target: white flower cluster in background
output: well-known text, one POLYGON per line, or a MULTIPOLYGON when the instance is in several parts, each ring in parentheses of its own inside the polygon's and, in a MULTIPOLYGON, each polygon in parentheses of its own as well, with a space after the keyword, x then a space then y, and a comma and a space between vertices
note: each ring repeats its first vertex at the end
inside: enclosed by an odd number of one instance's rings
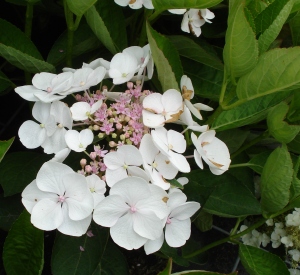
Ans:
MULTIPOLYGON (((213 23, 209 21, 215 17, 214 13, 207 9, 170 9, 169 12, 174 14, 181 15, 183 14, 183 19, 181 25, 181 30, 185 32, 190 33, 198 37, 201 35, 201 27, 206 23, 213 23)), ((151 0, 114 0, 115 3, 123 7, 127 7, 128 6, 133 9, 139 9, 143 7, 147 9, 154 9, 154 7, 151 0)))
MULTIPOLYGON (((241 240, 244 244, 259 247, 261 246, 266 247, 270 242, 273 248, 277 248, 283 244, 286 249, 287 253, 287 257, 291 260, 294 266, 298 266, 300 262, 300 208, 295 208, 293 212, 286 215, 283 221, 274 221, 272 218, 266 221, 266 226, 264 234, 256 230, 253 230, 242 236, 241 240)), ((242 225, 239 232, 246 230, 249 226, 242 225)), ((291 269, 291 274, 299 274, 293 269, 291 269)))
POLYGON ((115 55, 110 62, 99 58, 79 69, 65 68, 62 74, 39 73, 33 77, 32 84, 16 88, 16 92, 25 99, 34 102, 32 113, 37 122, 29 120, 23 123, 19 130, 19 137, 24 146, 28 148, 42 147, 45 153, 56 155, 41 167, 34 181, 25 188, 22 194, 22 202, 31 216, 32 224, 42 230, 57 230, 70 236, 80 236, 86 233, 93 219, 99 225, 110 228, 111 237, 118 245, 129 250, 144 247, 147 254, 158 251, 165 240, 170 247, 180 247, 189 239, 191 231, 191 218, 200 208, 199 202, 189 202, 181 189, 189 180, 184 177, 180 177, 178 173, 189 173, 191 169, 187 158, 194 158, 200 169, 204 168, 203 159, 213 174, 219 175, 228 170, 231 161, 227 146, 215 136, 215 131, 209 129, 208 125, 200 125, 197 121, 203 120, 200 111, 212 111, 210 107, 200 103, 192 103, 194 89, 191 81, 187 76, 183 76, 180 83, 181 91, 170 89, 161 94, 142 89, 144 80, 151 79, 154 67, 149 45, 142 47, 130 47, 115 55), (82 168, 75 172, 63 162, 71 151, 85 155, 77 165, 82 168), (127 83, 127 91, 117 92, 99 83, 106 78, 111 78, 115 85, 127 83), (201 133, 191 132, 191 138, 195 147, 194 156, 186 156, 187 143, 184 134, 187 130, 201 133), (60 100, 71 94, 75 97, 74 102, 70 107, 60 100), (94 92, 90 88, 97 85, 101 87, 94 92), (170 130, 171 122, 176 127, 170 130))

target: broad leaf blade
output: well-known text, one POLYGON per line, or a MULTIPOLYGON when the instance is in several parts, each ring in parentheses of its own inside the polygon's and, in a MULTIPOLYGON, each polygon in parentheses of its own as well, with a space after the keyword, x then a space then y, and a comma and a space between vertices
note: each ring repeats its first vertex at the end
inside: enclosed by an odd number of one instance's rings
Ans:
POLYGON ((181 35, 173 35, 175 36, 170 36, 168 37, 170 40, 174 45, 178 51, 180 55, 184 57, 195 61, 216 69, 222 71, 224 70, 224 67, 222 63, 218 57, 214 54, 213 54, 193 41, 193 40, 181 35))
POLYGON ((239 247, 239 255, 244 266, 247 271, 251 275, 261 275, 265 274, 280 275, 289 275, 290 273, 287 268, 285 263, 276 255, 262 250, 262 249, 251 246, 240 244, 239 247))
POLYGON ((261 177, 261 205, 263 210, 270 213, 275 213, 281 210, 288 204, 290 195, 289 190, 291 185, 293 172, 293 164, 289 153, 286 146, 284 144, 282 147, 274 150, 270 155, 263 169, 261 177))
POLYGON ((157 70, 159 80, 163 88, 163 92, 169 89, 176 89, 180 92, 179 86, 180 80, 183 74, 183 72, 178 52, 172 43, 164 36, 155 31, 150 25, 151 24, 147 23, 146 28, 147 30, 147 34, 152 54, 157 70))
POLYGON ((87 22, 94 33, 104 46, 113 54, 121 51, 127 47, 127 43, 126 28, 125 19, 121 7, 117 5, 112 1, 99 1, 85 13, 85 15, 87 22))
POLYGON ((12 144, 14 140, 14 137, 6 141, 0 141, 0 162, 1 162, 3 158, 9 149, 12 144))
POLYGON ((283 91, 288 91, 300 87, 300 69, 299 65, 300 59, 300 50, 299 46, 294 48, 282 49, 274 49, 262 55, 259 59, 257 66, 248 74, 240 78, 237 87, 237 94, 240 99, 245 99, 249 100, 283 91))
POLYGON ((67 0, 67 4, 69 8, 74 14, 78 16, 82 16, 88 9, 94 5, 97 0, 83 0, 85 1, 79 0, 67 0))
POLYGON ((32 152, 18 152, 9 154, 8 154, 0 164, 0 172, 1 184, 4 191, 4 196, 10 196, 19 193, 21 193, 28 184, 35 179, 38 172, 43 163, 49 160, 51 158, 47 155, 44 155, 32 152))
POLYGON ((287 19, 290 14, 292 8, 295 0, 276 0, 270 5, 260 14, 257 17, 255 21, 257 33, 262 32, 259 37, 258 42, 259 50, 260 54, 266 51, 278 35, 287 19))
POLYGON ((3 252, 3 260, 5 269, 8 274, 22 274, 26 275, 37 274, 42 274, 42 272, 44 261, 44 236, 43 231, 36 228, 31 224, 30 219, 30 214, 25 210, 16 221, 13 225, 5 241, 3 252))
POLYGON ((299 10, 295 16, 294 16, 292 20, 289 21, 289 24, 291 32, 293 44, 295 46, 299 46, 300 44, 300 14, 299 10))
POLYGON ((152 0, 153 5, 157 11, 162 11, 170 9, 189 8, 200 9, 209 8, 214 6, 218 4, 224 0, 152 0))
POLYGON ((251 70, 256 65, 258 57, 258 46, 255 34, 249 24, 245 16, 244 10, 245 4, 245 0, 231 0, 231 7, 229 13, 228 24, 228 28, 226 34, 226 41, 223 54, 224 58, 224 61, 227 73, 233 78, 239 77, 245 74, 251 70))

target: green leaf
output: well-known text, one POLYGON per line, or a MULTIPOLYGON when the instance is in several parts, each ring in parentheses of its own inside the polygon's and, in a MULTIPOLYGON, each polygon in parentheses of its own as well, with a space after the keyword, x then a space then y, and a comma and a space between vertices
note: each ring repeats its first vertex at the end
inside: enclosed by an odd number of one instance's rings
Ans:
MULTIPOLYGON (((199 248, 204 246, 204 242, 202 241, 203 240, 199 241, 199 237, 194 238, 192 233, 192 235, 191 236, 184 245, 184 246, 181 247, 182 256, 185 257, 198 250, 199 250, 199 248)), ((190 257, 188 258, 189 262, 194 263, 199 265, 203 265, 207 263, 208 261, 209 253, 201 253, 197 255, 192 257, 190 257)), ((194 232, 196 233, 195 235, 199 234, 198 230, 194 232)))
POLYGON ((212 229, 213 221, 213 215, 209 213, 206 212, 202 209, 197 217, 194 222, 195 226, 202 232, 204 232, 208 231, 212 229))
POLYGON ((10 87, 15 87, 14 83, 12 83, 10 79, 1 71, 0 72, 0 92, 4 91, 5 90, 10 87))
POLYGON ((44 261, 44 235, 43 231, 38 229, 31 224, 30 219, 30 215, 25 209, 23 212, 13 225, 9 232, 4 244, 3 253, 3 260, 5 269, 7 274, 11 275, 18 274, 28 275, 35 274, 42 274, 42 272, 44 261))
POLYGON ((44 61, 41 55, 35 46, 25 34, 16 27, 8 22, 0 18, 0 55, 13 65, 25 71, 33 73, 37 73, 42 71, 47 72, 55 72, 54 66, 44 61))
POLYGON ((276 0, 271 4, 261 13, 256 17, 255 21, 257 34, 260 34, 258 41, 258 45, 260 54, 266 51, 278 35, 291 12, 295 0, 276 0))
POLYGON ((300 44, 300 14, 299 10, 295 16, 294 16, 292 20, 289 21, 289 24, 291 32, 293 44, 295 46, 299 46, 300 44))
MULTIPOLYGON (((88 25, 84 23, 81 23, 78 28, 74 33, 73 44, 73 49, 72 56, 74 57, 79 56, 85 53, 100 47, 101 44, 88 25)), ((47 62, 56 65, 60 64, 66 60, 67 38, 67 31, 65 31, 55 42, 50 51, 47 58, 47 62)))
POLYGON ((239 217, 251 215, 256 215, 261 214, 261 209, 259 203, 250 190, 239 182, 235 181, 230 182, 225 182, 215 188, 207 200, 203 207, 203 209, 209 213, 214 214, 221 216, 228 217, 239 217))
POLYGON ((294 140, 287 144, 289 150, 294 153, 299 154, 300 154, 300 134, 298 134, 294 139, 294 140))
POLYGON ((3 158, 9 149, 12 144, 14 140, 14 137, 12 137, 12 138, 6 141, 0 141, 0 162, 1 162, 3 158))
POLYGON ((226 34, 226 41, 223 54, 226 71, 233 78, 239 77, 245 74, 255 67, 258 57, 258 46, 256 38, 254 33, 245 16, 244 10, 245 4, 245 0, 231 0, 231 7, 229 13, 228 24, 228 28, 226 34))
POLYGON ((291 13, 296 12, 300 10, 300 0, 294 0, 294 5, 292 10, 291 13))
POLYGON ((266 162, 272 151, 268 150, 269 151, 266 151, 254 156, 248 163, 250 164, 249 167, 257 173, 260 174, 262 174, 263 169, 266 162))
POLYGON ((181 188, 179 189, 183 189, 183 186, 175 179, 171 179, 173 180, 168 180, 168 182, 172 185, 170 186, 181 188))
POLYGON ((229 110, 221 112, 220 114, 212 124, 211 129, 216 129, 220 131, 228 129, 235 128, 257 122, 266 118, 268 110, 272 107, 279 103, 290 95, 290 93, 276 93, 278 94, 270 95, 266 96, 247 101, 239 106, 229 110))
POLYGON ((0 172, 1 184, 4 191, 4 196, 10 196, 22 192, 26 186, 34 180, 42 164, 50 159, 49 155, 40 154, 32 152, 19 152, 15 153, 8 154, 0 164, 0 172))
POLYGON ((213 7, 223 1, 224 0, 152 0, 153 5, 157 11, 161 12, 165 10, 171 9, 188 8, 201 9, 213 7))
POLYGON ((66 0, 67 4, 69 8, 74 14, 78 16, 82 16, 87 10, 95 4, 97 0, 66 0))
POLYGON ((170 258, 172 258, 173 262, 181 266, 185 266, 185 267, 189 266, 189 264, 188 260, 178 255, 177 250, 176 248, 170 247, 164 241, 164 243, 161 248, 160 251, 161 252, 165 255, 170 258))
POLYGON ((224 131, 217 133, 217 137, 224 142, 227 146, 229 150, 230 154, 231 154, 238 150, 242 145, 245 141, 248 135, 249 135, 249 131, 242 130, 240 129, 229 129, 231 130, 224 131))
POLYGON ((294 48, 282 49, 274 49, 262 55, 259 59, 257 66, 248 74, 240 78, 238 83, 236 92, 240 99, 251 100, 259 97, 276 93, 282 91, 289 91, 300 87, 300 67, 298 66, 300 61, 300 50, 299 46, 294 48))
POLYGON ((162 271, 157 274, 159 275, 170 275, 172 270, 172 258, 169 258, 166 268, 162 271))
POLYGON ((239 255, 241 259, 242 263, 246 270, 251 275, 264 275, 268 274, 277 275, 289 275, 290 273, 287 268, 286 265, 278 256, 255 247, 241 244, 239 246, 239 255))
POLYGON ((286 121, 285 123, 284 119, 288 111, 289 107, 285 102, 281 102, 281 103, 273 107, 269 112, 267 118, 267 123, 270 134, 277 140, 280 142, 284 143, 288 143, 292 141, 300 131, 300 126, 298 125, 289 125, 286 121))
POLYGON ((109 229, 101 227, 93 223, 91 229, 94 236, 88 237, 86 234, 80 237, 74 237, 65 235, 57 232, 52 254, 52 274, 56 275, 86 274, 109 274, 111 275, 128 274, 126 262, 121 252, 117 249, 116 245, 109 240, 109 229))
POLYGON ((152 54, 153 59, 157 69, 158 77, 163 89, 163 92, 169 89, 175 89, 180 91, 179 86, 180 80, 183 74, 183 70, 181 64, 178 52, 174 46, 169 40, 169 39, 155 31, 147 22, 146 28, 147 30, 147 34, 152 54))
POLYGON ((206 65, 208 66, 216 69, 222 71, 224 70, 224 66, 221 61, 217 56, 206 49, 202 47, 191 39, 181 35, 175 35, 167 37, 170 39, 170 40, 174 45, 178 51, 180 55, 187 58, 206 65))
POLYGON ((262 172, 261 179, 261 205, 263 210, 270 213, 275 213, 279 211, 285 207, 288 203, 289 199, 289 191, 291 184, 293 172, 293 164, 289 153, 285 144, 281 148, 279 147, 272 152, 267 160, 262 172))
POLYGON ((122 11, 122 7, 118 6, 112 1, 98 1, 95 5, 88 10, 85 14, 86 19, 88 24, 94 33, 104 46, 113 54, 115 54, 121 51, 127 47, 127 37, 125 19, 122 11))
POLYGON ((287 116, 288 121, 291 122, 299 122, 300 120, 300 94, 299 92, 295 92, 293 96, 292 101, 291 101, 287 116))
POLYGON ((0 196, 0 228, 7 231, 9 230, 13 223, 19 216, 24 209, 24 207, 22 203, 21 204, 21 199, 20 195, 16 195, 4 198, 2 193, 0 196))
POLYGON ((191 78, 193 84, 194 90, 196 95, 216 101, 218 101, 222 85, 223 79, 223 72, 219 70, 213 68, 209 66, 204 65, 192 60, 182 57, 181 60, 184 71, 184 74, 191 78))

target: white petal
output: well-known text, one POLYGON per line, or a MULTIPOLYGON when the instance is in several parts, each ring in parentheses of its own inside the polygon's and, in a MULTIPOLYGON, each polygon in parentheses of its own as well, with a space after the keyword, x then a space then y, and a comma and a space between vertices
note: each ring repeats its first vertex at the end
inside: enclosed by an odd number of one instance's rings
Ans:
POLYGON ((112 238, 115 243, 124 248, 128 250, 137 249, 144 245, 146 243, 147 239, 137 234, 133 229, 133 223, 132 216, 129 212, 127 214, 120 218, 118 221, 115 225, 111 227, 110 232, 112 238))
POLYGON ((128 165, 133 165, 138 166, 142 165, 143 162, 141 154, 137 148, 135 146, 131 145, 124 145, 120 147, 119 148, 117 152, 118 154, 122 154, 124 156, 124 160, 127 166, 128 165))
POLYGON ((48 88, 52 88, 52 83, 51 85, 52 80, 56 77, 56 74, 55 74, 44 72, 36 74, 35 74, 32 80, 32 84, 37 88, 41 90, 43 90, 47 91, 48 88))
POLYGON ((41 200, 33 207, 31 215, 31 221, 34 226, 40 229, 45 230, 51 230, 55 229, 62 224, 63 220, 63 215, 61 207, 61 203, 58 203, 58 202, 51 199, 46 198, 41 200))
POLYGON ((91 109, 90 105, 86 102, 75 102, 70 108, 71 114, 72 112, 72 117, 74 121, 82 121, 88 119, 88 114, 90 114, 91 110, 91 109))
POLYGON ((170 161, 168 157, 160 153, 156 156, 155 161, 156 164, 157 162, 157 168, 156 168, 161 175, 166 179, 174 179, 178 172, 178 170, 170 161))
POLYGON ((152 136, 149 134, 145 134, 142 139, 140 145, 139 149, 141 153, 143 160, 147 163, 151 165, 159 151, 157 147, 154 144, 152 140, 152 136))
POLYGON ((155 114, 146 110, 144 110, 142 111, 143 123, 144 125, 150 128, 155 128, 163 126, 165 122, 165 119, 163 115, 159 114, 155 114))
POLYGON ((65 141, 65 139, 66 129, 57 127, 57 129, 51 137, 47 137, 41 146, 44 148, 44 152, 48 154, 57 153, 62 150, 68 147, 65 141))
POLYGON ((45 141, 46 137, 46 129, 41 127, 40 125, 32 121, 28 120, 23 123, 19 129, 18 134, 21 142, 26 148, 33 149, 38 147, 45 141))
POLYGON ((152 110, 150 111, 153 112, 157 114, 161 113, 164 111, 164 107, 162 103, 162 95, 158 93, 154 93, 145 97, 145 98, 143 101, 143 108, 148 110, 152 110))
POLYGON ((169 143, 172 147, 171 149, 176 152, 179 153, 184 153, 186 149, 186 141, 183 135, 183 134, 180 133, 173 130, 169 130, 167 133, 168 145, 169 143))
POLYGON ((64 72, 57 75, 52 79, 51 83, 52 89, 52 93, 58 93, 63 92, 67 90, 71 87, 73 80, 73 73, 71 72, 64 72))
POLYGON ((165 235, 166 242, 167 242, 169 246, 174 247, 178 247, 183 246, 186 242, 187 239, 189 239, 191 231, 191 223, 190 219, 188 219, 180 221, 174 218, 173 217, 170 224, 166 224, 165 235))
POLYGON ((169 207, 170 211, 171 211, 175 208, 185 203, 187 199, 186 195, 181 191, 178 191, 176 188, 176 192, 173 192, 169 193, 169 198, 167 202, 167 206, 169 207))
POLYGON ((58 101, 56 101, 51 104, 50 114, 54 116, 56 122, 61 124, 64 127, 71 129, 72 127, 73 119, 72 121, 71 113, 70 109, 65 105, 65 103, 58 101))
POLYGON ((142 178, 147 181, 149 181, 149 178, 146 172, 142 169, 138 167, 134 166, 130 166, 127 168, 128 176, 134 176, 142 178))
POLYGON ((115 170, 110 169, 106 169, 106 175, 105 173, 106 181, 108 186, 111 187, 116 183, 123 179, 128 178, 127 171, 124 167, 120 167, 117 169, 113 169, 115 170))
POLYGON ((117 168, 123 167, 124 163, 125 165, 124 155, 117 152, 110 152, 105 155, 103 160, 106 167, 112 170, 119 169, 117 168))
POLYGON ((179 207, 174 208, 170 214, 170 217, 173 217, 179 220, 184 220, 189 218, 197 212, 200 208, 200 204, 197 202, 187 202, 183 204, 178 206, 179 207))
POLYGON ((72 150, 76 152, 81 152, 85 150, 84 146, 81 143, 80 145, 79 136, 79 132, 75 130, 68 130, 65 135, 65 140, 68 147, 72 150))
POLYGON ((90 113, 91 111, 91 114, 93 114, 99 109, 100 109, 101 106, 103 102, 104 101, 100 100, 98 101, 92 105, 91 109, 90 113))
POLYGON ((62 208, 63 216, 63 223, 56 229, 62 233, 66 235, 75 236, 81 236, 86 233, 89 226, 91 222, 92 216, 93 215, 90 215, 84 219, 76 221, 71 220, 69 217, 68 212, 68 208, 67 204, 63 204, 62 208))
POLYGON ((173 89, 168 89, 162 96, 162 103, 166 112, 176 113, 183 108, 183 106, 182 102, 183 102, 181 94, 177 90, 173 89))
POLYGON ((40 100, 33 94, 41 90, 35 88, 33 85, 26 85, 24 86, 23 86, 15 88, 15 92, 20 95, 20 96, 26 100, 35 102, 40 100))
POLYGON ((55 156, 49 161, 60 162, 62 163, 68 156, 71 150, 69 148, 65 148, 61 150, 56 153, 55 156))
POLYGON ((195 151, 194 149, 194 158, 197 165, 202 169, 203 169, 203 164, 201 156, 196 149, 195 151))
POLYGON ((148 255, 157 251, 162 247, 164 240, 164 234, 162 233, 160 237, 154 240, 149 240, 145 243, 144 248, 146 254, 148 255))
POLYGON ((175 153, 171 151, 169 153, 171 163, 181 172, 185 173, 189 173, 191 169, 189 164, 187 160, 183 155, 175 153))
POLYGON ((168 11, 171 13, 180 15, 185 13, 186 11, 186 9, 169 9, 168 11))
POLYGON ((51 103, 36 102, 33 107, 32 112, 33 117, 39 122, 41 123, 45 123, 47 120, 50 114, 51 103))
POLYGON ((93 214, 93 218, 96 223, 102 226, 109 227, 115 225, 119 218, 125 214, 129 209, 129 207, 123 200, 120 196, 114 195, 110 195, 106 197, 95 207, 95 209, 93 214))

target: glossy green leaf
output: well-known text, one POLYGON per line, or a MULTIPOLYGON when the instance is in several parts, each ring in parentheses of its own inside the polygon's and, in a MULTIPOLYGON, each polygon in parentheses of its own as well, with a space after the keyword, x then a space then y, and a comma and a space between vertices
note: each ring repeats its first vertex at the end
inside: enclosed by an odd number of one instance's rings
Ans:
POLYGON ((42 272, 44 261, 44 232, 38 229, 31 224, 30 219, 30 214, 25 210, 15 222, 11 228, 5 241, 3 251, 3 260, 6 274, 13 275, 21 274, 26 275, 31 275, 35 274, 38 275, 42 274, 42 272))
POLYGON ((240 78, 236 91, 239 98, 250 100, 266 95, 274 94, 280 92, 292 90, 300 87, 300 69, 298 65, 300 61, 300 50, 299 46, 294 48, 282 49, 274 49, 262 55, 259 59, 257 66, 248 74, 240 78))
POLYGON ((300 0, 294 0, 294 5, 292 9, 291 13, 296 12, 300 10, 300 0))
POLYGON ((91 233, 94 235, 90 237, 86 234, 80 237, 76 237, 68 236, 57 232, 52 254, 52 275, 91 274, 109 274, 111 275, 128 274, 126 262, 121 252, 117 249, 116 245, 109 240, 109 229, 101 227, 93 223, 92 222, 91 233))
POLYGON ((15 86, 7 76, 1 71, 0 72, 0 92, 4 91, 8 88, 10 87, 14 87, 15 86))
POLYGON ((157 69, 158 77, 163 89, 163 92, 169 89, 176 89, 180 92, 179 86, 180 80, 183 74, 183 70, 181 64, 178 52, 174 46, 167 37, 164 36, 155 31, 150 25, 148 22, 146 26, 147 34, 152 54, 153 59, 157 69))
POLYGON ((287 268, 286 264, 276 255, 258 248, 241 244, 239 246, 239 254, 241 261, 247 272, 251 275, 264 275, 268 274, 277 275, 289 275, 290 273, 287 268))
POLYGON ((268 110, 272 107, 279 103, 290 95, 290 93, 276 93, 278 94, 270 95, 266 96, 247 101, 239 106, 234 108, 230 110, 221 112, 219 116, 213 121, 211 128, 219 131, 238 127, 250 124, 257 122, 266 118, 268 110))
MULTIPOLYGON (((73 58, 81 55, 92 50, 99 48, 101 44, 97 37, 93 33, 88 25, 82 22, 74 33, 73 44, 73 50, 72 54, 73 58)), ((67 31, 65 31, 55 42, 50 51, 47 58, 47 62, 57 65, 60 64, 66 60, 67 38, 67 31)))
POLYGON ((162 271, 157 274, 159 275, 170 275, 172 270, 172 258, 169 258, 166 268, 162 271))
POLYGON ((258 41, 259 50, 260 54, 266 51, 278 35, 287 19, 290 14, 292 8, 295 0, 276 0, 271 4, 261 13, 255 18, 256 30, 257 34, 260 34, 258 41))
POLYGON ((263 169, 261 177, 261 205, 263 210, 270 213, 275 213, 279 211, 285 207, 288 203, 289 199, 289 191, 291 184, 293 172, 293 164, 289 153, 286 146, 284 145, 276 149, 271 153, 263 169))
POLYGON ((217 186, 211 193, 203 207, 203 209, 209 213, 214 214, 221 216, 228 217, 238 217, 250 215, 256 215, 261 214, 261 209, 259 203, 250 190, 239 182, 235 181, 236 182, 225 182, 221 185, 217 186))
MULTIPOLYGON (((195 236, 193 233, 183 246, 181 248, 181 252, 183 257, 185 257, 196 251, 200 248, 204 246, 205 242, 204 240, 199 240, 199 236, 196 236, 200 233, 197 231, 195 231, 195 236)), ((195 255, 197 256, 187 258, 189 262, 194 263, 198 265, 203 265, 207 263, 209 257, 209 253, 204 253, 206 252, 195 255)))
POLYGON ((256 38, 254 33, 245 16, 244 10, 245 6, 245 0, 231 0, 230 4, 231 2, 228 20, 228 28, 226 34, 226 41, 223 54, 226 71, 233 78, 239 77, 245 74, 250 71, 256 65, 258 57, 258 46, 256 38))
POLYGON ((300 126, 298 125, 290 125, 286 122, 284 120, 289 108, 289 106, 284 102, 281 103, 273 107, 269 112, 267 118, 267 123, 270 134, 277 140, 280 142, 284 143, 288 143, 292 141, 299 132, 300 130, 300 126))
POLYGON ((8 197, 3 197, 3 194, 0 195, 0 229, 8 231, 13 223, 19 216, 24 209, 24 207, 21 201, 21 198, 19 194, 17 195, 12 196, 8 197))
POLYGON ((85 16, 88 24, 94 33, 104 46, 113 54, 120 52, 127 47, 127 37, 125 19, 122 11, 122 7, 114 3, 114 1, 99 1, 85 13, 85 16))
POLYGON ((294 139, 294 140, 287 144, 289 150, 294 153, 299 154, 300 154, 300 134, 298 134, 294 139))
POLYGON ((287 118, 289 122, 296 122, 296 123, 300 121, 300 94, 299 92, 295 92, 294 94, 291 102, 289 108, 287 115, 287 118))
POLYGON ((224 66, 221 61, 217 56, 198 44, 191 39, 181 35, 174 35, 168 37, 170 40, 174 45, 178 51, 180 56, 190 59, 216 69, 222 71, 224 70, 224 66))
POLYGON ((171 179, 173 180, 168 180, 168 182, 172 185, 170 186, 181 188, 179 189, 183 189, 183 186, 175 179, 171 179))
POLYGON ((14 137, 6 141, 0 141, 0 162, 1 162, 3 158, 9 149, 12 144, 14 140, 14 137))
POLYGON ((268 150, 269 151, 266 151, 254 156, 248 163, 250 164, 249 167, 257 173, 260 174, 262 174, 263 168, 266 162, 272 151, 268 150))
POLYGON ((82 16, 87 10, 95 4, 97 0, 66 0, 67 4, 69 8, 74 14, 78 16, 82 16))
POLYGON ((216 136, 226 144, 231 154, 238 150, 242 145, 245 141, 248 135, 249 135, 249 131, 247 131, 239 129, 230 129, 230 130, 219 132, 216 136))
POLYGON ((19 152, 13 153, 7 155, 0 164, 0 171, 1 185, 4 191, 4 196, 10 196, 19 193, 21 193, 28 184, 35 179, 38 172, 43 163, 47 161, 51 158, 49 155, 35 153, 33 152, 19 152))
POLYGON ((197 217, 194 221, 195 226, 202 232, 205 232, 212 229, 213 221, 213 215, 204 211, 205 210, 201 210, 197 217))
POLYGON ((153 5, 157 11, 161 12, 162 11, 170 9, 189 8, 201 9, 213 7, 223 1, 224 0, 152 0, 153 5))
POLYGON ((0 55, 13 65, 25 71, 33 73, 37 73, 42 71, 47 72, 55 72, 54 66, 44 61, 41 55, 35 46, 25 34, 16 27, 10 23, 0 18, 0 55))
POLYGON ((293 43, 294 46, 299 46, 300 44, 300 12, 299 10, 295 16, 294 16, 292 20, 289 21, 289 24, 291 32, 293 43))
POLYGON ((206 65, 198 63, 198 62, 182 57, 181 60, 184 72, 192 81, 194 89, 196 95, 216 101, 218 101, 222 85, 223 77, 223 72, 206 65))

